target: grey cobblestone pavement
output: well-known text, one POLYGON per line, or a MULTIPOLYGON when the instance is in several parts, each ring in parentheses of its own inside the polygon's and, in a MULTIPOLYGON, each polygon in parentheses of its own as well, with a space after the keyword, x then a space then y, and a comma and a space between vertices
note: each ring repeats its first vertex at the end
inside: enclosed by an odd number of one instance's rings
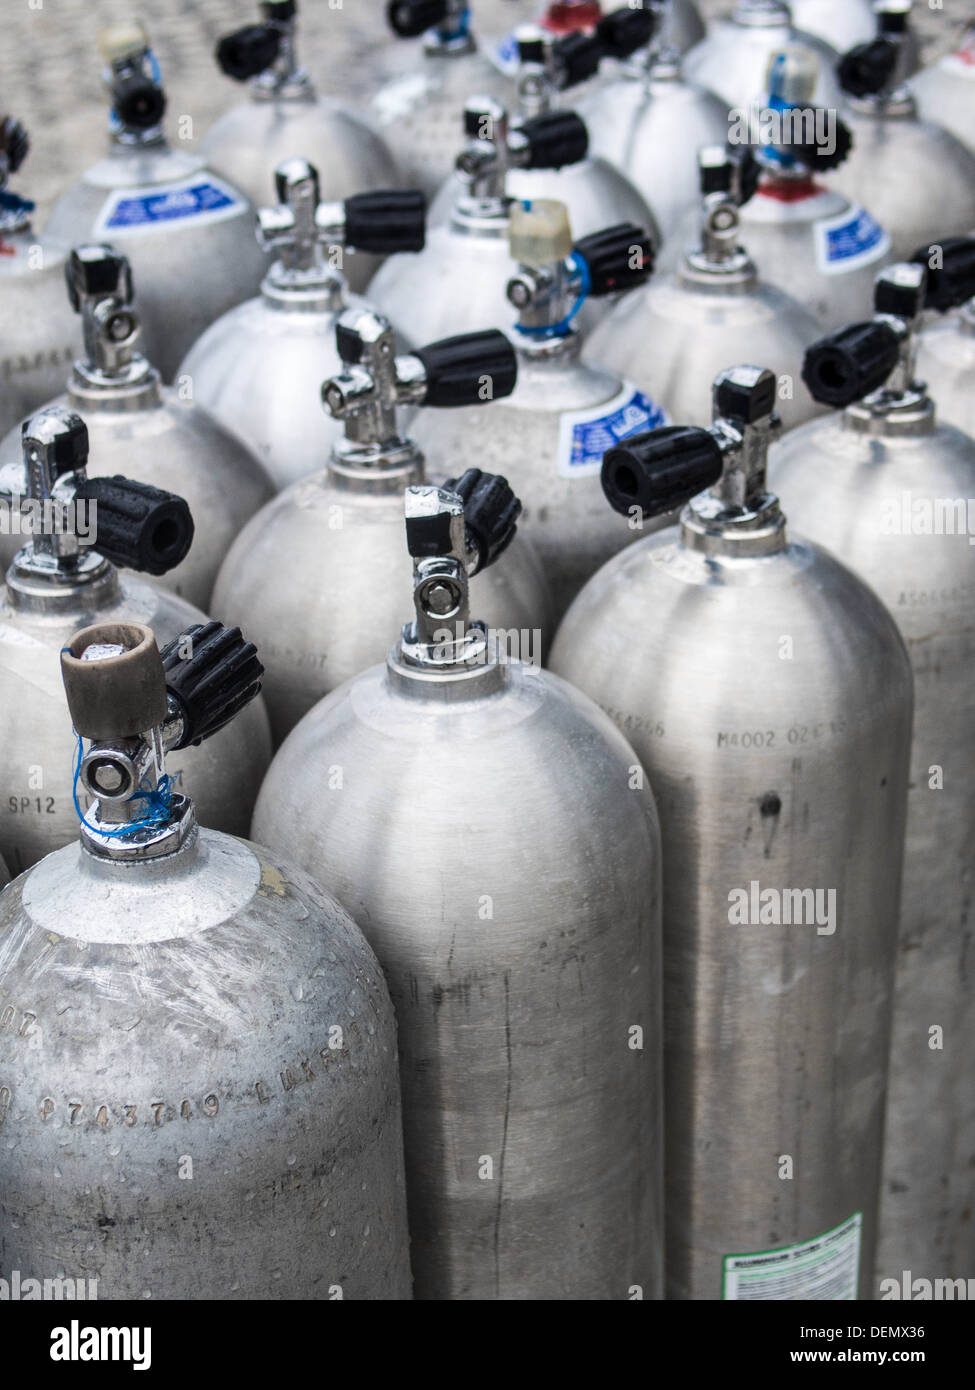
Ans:
MULTIPOLYGON (((167 84, 170 129, 181 115, 192 117, 192 144, 199 140, 218 116, 241 99, 241 90, 219 73, 212 58, 215 42, 223 31, 257 18, 257 0, 155 0, 129 5, 122 0, 0 0, 4 28, 0 58, 0 110, 22 118, 31 132, 33 151, 17 183, 18 190, 37 200, 41 219, 59 193, 104 152, 106 111, 95 35, 100 25, 138 15, 147 21, 167 84)), ((385 21, 385 0, 305 0, 301 10, 302 58, 323 89, 359 106, 378 86, 390 41, 385 21)), ((928 60, 948 48, 961 20, 974 11, 970 0, 944 0, 944 6, 915 1, 915 24, 924 41, 928 60)), ((537 13, 543 0, 477 0, 478 31, 489 39, 537 13)), ((700 8, 708 14, 725 9, 729 0, 704 0, 700 8)))

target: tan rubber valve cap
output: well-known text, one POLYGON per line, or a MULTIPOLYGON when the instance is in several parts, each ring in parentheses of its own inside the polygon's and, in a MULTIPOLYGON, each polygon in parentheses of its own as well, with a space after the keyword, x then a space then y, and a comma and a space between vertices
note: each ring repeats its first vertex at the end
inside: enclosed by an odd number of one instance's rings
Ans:
POLYGON ((514 203, 510 209, 509 232, 510 255, 518 264, 537 266, 564 259, 571 254, 574 245, 567 207, 562 202, 550 199, 537 199, 527 203, 514 203))

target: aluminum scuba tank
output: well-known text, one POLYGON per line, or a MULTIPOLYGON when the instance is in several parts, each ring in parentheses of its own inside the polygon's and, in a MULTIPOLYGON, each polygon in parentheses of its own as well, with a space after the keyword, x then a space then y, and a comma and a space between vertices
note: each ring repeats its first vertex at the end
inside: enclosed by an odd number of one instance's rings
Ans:
POLYGON ((590 333, 584 349, 587 360, 623 374, 651 397, 670 417, 704 423, 711 419, 710 402, 700 376, 719 371, 736 354, 776 362, 781 367, 778 406, 784 425, 791 427, 820 413, 800 377, 804 350, 821 333, 815 319, 800 303, 762 280, 754 262, 739 243, 740 207, 754 192, 758 172, 747 152, 733 157, 725 146, 702 149, 699 160, 704 209, 699 246, 683 256, 675 273, 631 293, 590 333))
POLYGON ((648 1299, 661 1297, 661 1142, 659 1069, 659 834, 652 796, 632 749, 592 703, 539 667, 502 657, 486 624, 470 621, 467 579, 503 551, 518 507, 503 479, 471 469, 447 488, 410 487, 406 494, 408 547, 414 558, 415 619, 386 658, 317 705, 291 734, 272 765, 256 808, 253 833, 280 844, 358 911, 386 974, 398 1016, 415 1295, 434 1299, 648 1299), (579 1064, 579 1036, 600 1040, 579 1064), (458 826, 458 774, 464 789, 458 826))
POLYGON ((404 39, 422 39, 418 53, 416 44, 397 46, 399 52, 408 48, 408 62, 401 73, 385 84, 370 103, 369 114, 391 148, 404 180, 432 196, 453 173, 458 130, 467 97, 473 92, 507 103, 514 95, 513 82, 486 56, 473 32, 470 6, 463 0, 392 0, 387 6, 387 20, 396 35, 404 39))
MULTIPOLYGON (((106 245, 83 245, 72 250, 66 268, 69 301, 82 320, 85 348, 68 381, 68 391, 48 404, 78 412, 87 423, 91 452, 90 475, 109 476, 122 472, 139 482, 176 489, 207 526, 186 558, 166 574, 164 585, 201 608, 208 604, 219 565, 241 527, 273 493, 272 483, 251 450, 178 389, 162 386, 157 370, 136 350, 141 330, 141 314, 134 308, 132 276, 127 258, 106 245)), ((16 428, 0 442, 0 479, 15 491, 24 492, 22 463, 9 464, 22 456, 21 428, 16 428)), ((5 567, 13 560, 19 537, 0 533, 0 562, 5 567)))
POLYGON ((192 802, 170 783, 165 756, 221 729, 258 689, 261 668, 252 645, 215 623, 192 627, 159 653, 150 629, 130 620, 99 623, 75 633, 61 653, 65 731, 78 730, 77 784, 93 799, 71 844, 43 859, 0 895, 0 993, 22 1017, 16 1038, 6 1033, 0 1063, 0 1238, 6 1263, 39 1279, 66 1280, 99 1299, 408 1299, 410 1288, 394 1014, 378 963, 356 925, 332 895, 272 851, 197 825, 192 802))
POLYGON ((935 124, 947 130, 975 154, 975 19, 965 29, 956 47, 937 62, 916 75, 911 85, 921 119, 935 124))
POLYGON ((919 380, 935 383, 938 418, 975 438, 975 282, 972 267, 975 262, 975 238, 946 238, 942 242, 920 248, 912 259, 930 267, 928 279, 928 305, 943 310, 961 306, 956 313, 946 314, 927 324, 917 338, 917 368, 919 380))
POLYGON ((833 71, 839 54, 829 44, 793 26, 789 5, 780 0, 735 0, 731 9, 711 21, 707 35, 685 58, 684 70, 688 79, 714 92, 730 108, 745 110, 760 97, 765 88, 769 59, 786 45, 798 44, 811 50, 820 60, 818 81, 814 99, 817 106, 832 109, 844 107, 845 98, 833 71))
POLYGON ((894 258, 907 259, 917 246, 943 236, 967 235, 975 226, 975 155, 943 128, 920 117, 907 75, 908 54, 904 43, 910 0, 877 0, 878 38, 847 53, 837 68, 847 95, 848 115, 855 142, 849 158, 826 181, 855 201, 861 201, 891 234, 894 258))
POLYGON ((180 387, 253 449, 279 489, 314 470, 340 427, 323 420, 319 393, 321 381, 342 369, 335 345, 335 326, 345 307, 366 307, 363 300, 350 293, 342 270, 344 249, 404 253, 423 249, 425 233, 425 201, 421 193, 392 191, 357 194, 340 203, 321 203, 316 169, 303 159, 290 159, 276 171, 279 206, 259 212, 261 241, 276 257, 262 285, 260 296, 230 311, 208 329, 183 361, 177 376, 180 387))
POLYGON ((589 582, 566 615, 553 647, 551 667, 598 701, 633 744, 650 777, 659 808, 664 859, 665 1085, 668 1298, 750 1300, 871 1298, 912 706, 910 664, 894 622, 872 591, 823 549, 787 533, 777 499, 765 489, 766 450, 774 427, 775 375, 745 366, 720 374, 715 385, 715 422, 710 430, 675 427, 635 437, 608 451, 602 476, 607 497, 635 526, 686 501, 678 537, 666 532, 623 550, 589 582))
MULTIPOLYGON (((350 308, 340 317, 335 338, 344 369, 321 386, 321 398, 333 416, 345 422, 345 436, 333 442, 328 465, 278 494, 244 529, 225 560, 214 593, 214 610, 226 617, 247 613, 249 629, 261 642, 266 669, 265 690, 275 743, 279 743, 304 714, 333 688, 380 660, 394 638, 409 579, 401 544, 402 495, 404 487, 425 481, 425 456, 396 426, 399 402, 454 407, 504 398, 515 386, 517 367, 513 346, 500 331, 463 335, 397 358, 391 325, 369 308, 350 308), (349 622, 345 599, 355 606, 356 620, 349 622), (369 569, 363 574, 363 556, 369 555, 369 569)), ((482 606, 495 628, 549 632, 549 597, 539 559, 528 542, 519 538, 506 567, 478 582, 482 606)), ((456 461, 452 455, 431 460, 430 472, 441 476, 456 461)))
POLYGON ((869 211, 837 190, 825 187, 816 177, 840 165, 849 155, 853 136, 837 114, 811 105, 819 59, 812 52, 795 45, 773 55, 770 61, 768 103, 762 112, 752 148, 761 168, 757 191, 741 210, 742 234, 766 281, 789 293, 811 311, 823 328, 834 328, 849 320, 851 313, 870 312, 876 272, 891 260, 891 237, 869 211))
POLYGON ((679 50, 665 46, 659 33, 621 69, 614 79, 605 81, 576 104, 588 128, 592 151, 620 167, 649 203, 657 219, 665 244, 681 227, 684 218, 699 202, 695 155, 702 145, 724 142, 728 135, 728 110, 724 103, 709 91, 685 79, 679 50))
POLYGON ((166 104, 158 67, 142 24, 118 25, 100 32, 99 47, 107 65, 105 79, 113 104, 109 125, 111 144, 109 155, 86 172, 80 182, 57 200, 45 232, 68 247, 108 240, 129 258, 138 284, 146 354, 168 382, 189 346, 216 317, 256 292, 263 273, 263 257, 253 235, 254 207, 240 191, 208 170, 201 156, 170 148, 161 127, 166 104))
POLYGON ((3 324, 3 355, 0 359, 0 433, 15 424, 23 415, 42 404, 61 388, 64 374, 82 347, 79 326, 66 303, 63 286, 65 248, 36 234, 32 226, 34 203, 7 189, 8 179, 20 170, 29 148, 28 134, 20 122, 10 116, 0 117, 0 314, 3 324))
MULTIPOLYGON (((264 205, 271 191, 276 167, 291 157, 306 157, 318 170, 324 198, 334 202, 371 189, 403 186, 394 156, 377 130, 358 113, 318 94, 308 73, 298 64, 296 53, 297 0, 261 0, 262 23, 248 25, 222 38, 215 53, 222 73, 238 82, 248 82, 249 99, 230 110, 213 125, 202 143, 202 153, 215 170, 244 191, 256 206, 264 205)), ((363 255, 350 268, 349 277, 354 291, 364 290, 379 263, 375 257, 363 255)))
POLYGON ((512 168, 562 169, 585 158, 589 139, 583 122, 575 113, 560 111, 540 116, 509 131, 506 110, 494 101, 473 98, 466 103, 464 119, 469 142, 458 157, 455 201, 448 222, 428 226, 425 249, 415 256, 390 256, 369 285, 369 298, 393 324, 407 328, 413 341, 428 341, 442 336, 510 324, 512 315, 505 288, 516 268, 508 249, 508 213, 515 195, 508 181, 512 168))
POLYGON ((975 709, 972 676, 975 648, 971 619, 975 440, 943 423, 913 368, 913 329, 924 301, 924 266, 895 266, 878 277, 877 319, 848 327, 812 346, 806 360, 806 377, 817 397, 846 410, 797 432, 778 447, 773 476, 799 526, 830 541, 840 558, 854 568, 888 604, 907 643, 914 667, 917 691, 887 1128, 878 1276, 900 1280, 904 1270, 930 1276, 970 1278, 975 1264, 975 1237, 967 1214, 971 1201, 971 1156, 975 1149, 975 1106, 969 1067, 975 1043, 975 1001, 970 980, 968 924, 971 905, 975 809, 969 749, 975 709))
MULTIPOLYGON (((207 621, 199 610, 162 587, 117 571, 116 564, 159 578, 183 558, 194 532, 187 504, 174 494, 124 478, 87 477, 88 434, 81 418, 60 408, 32 416, 23 434, 26 482, 0 496, 11 526, 27 533, 0 594, 0 712, 5 734, 0 746, 0 848, 16 873, 75 838, 71 775, 72 742, 57 670, 57 652, 91 620, 149 625, 164 644, 191 624, 207 621)), ((203 749, 189 748, 173 760, 173 766, 215 829, 246 835, 253 803, 270 757, 270 732, 262 700, 243 713, 236 734, 220 734, 203 749)))
MULTIPOLYGON (((662 240, 652 208, 633 184, 612 162, 590 152, 586 133, 586 149, 579 158, 557 165, 507 167, 501 191, 518 200, 556 199, 566 204, 576 235, 587 235, 599 230, 610 221, 629 221, 650 228, 656 246, 662 240)), ((552 115, 557 93, 571 89, 597 69, 608 52, 633 52, 650 29, 653 17, 641 10, 624 10, 605 17, 594 36, 551 41, 540 28, 520 27, 519 32, 520 65, 517 80, 518 126, 552 115)), ((430 206, 430 226, 450 221, 458 198, 458 178, 449 176, 430 206)), ((490 119, 482 129, 473 132, 483 147, 495 141, 490 119)), ((475 104, 483 102, 480 95, 473 98, 475 104)))
POLYGON ((511 211, 510 250, 520 269, 508 285, 508 296, 520 314, 512 335, 518 355, 518 381, 512 394, 482 415, 478 406, 449 411, 421 411, 411 432, 420 449, 434 458, 462 458, 476 437, 478 461, 494 472, 502 469, 525 507, 519 531, 533 541, 552 593, 554 618, 557 622, 583 583, 630 539, 600 505, 599 470, 604 450, 616 440, 666 422, 666 415, 642 392, 616 374, 580 361, 582 335, 572 322, 586 294, 614 294, 645 282, 653 265, 652 243, 640 227, 623 224, 573 243, 568 219, 562 204, 537 201, 528 209, 515 204, 511 211))

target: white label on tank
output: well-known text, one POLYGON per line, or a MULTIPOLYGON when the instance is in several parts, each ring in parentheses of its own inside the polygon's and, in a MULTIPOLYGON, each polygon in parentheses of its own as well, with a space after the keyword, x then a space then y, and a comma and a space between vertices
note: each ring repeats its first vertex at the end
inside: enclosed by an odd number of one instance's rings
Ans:
POLYGON ((603 454, 623 438, 667 424, 670 420, 662 409, 630 383, 625 383, 620 393, 610 401, 588 409, 564 413, 561 418, 557 466, 558 475, 565 477, 589 476, 600 472, 603 454))
POLYGON ((821 273, 829 275, 850 272, 880 259, 889 252, 891 243, 890 236, 864 208, 854 205, 833 218, 823 219, 814 224, 818 266, 821 273))
POLYGON ((154 231, 166 225, 193 219, 196 223, 213 222, 232 216, 246 207, 245 202, 231 187, 208 172, 202 172, 177 182, 116 190, 110 195, 93 231, 95 238, 103 234, 111 236, 148 230, 154 231))
POLYGON ((953 74, 971 78, 975 78, 975 29, 972 29, 966 36, 959 48, 943 57, 940 66, 945 70, 953 74))
POLYGON ((723 1260, 722 1299, 736 1301, 753 1300, 776 1301, 849 1301, 857 1299, 863 1214, 858 1212, 839 1226, 816 1239, 804 1243, 772 1250, 725 1256, 723 1260))

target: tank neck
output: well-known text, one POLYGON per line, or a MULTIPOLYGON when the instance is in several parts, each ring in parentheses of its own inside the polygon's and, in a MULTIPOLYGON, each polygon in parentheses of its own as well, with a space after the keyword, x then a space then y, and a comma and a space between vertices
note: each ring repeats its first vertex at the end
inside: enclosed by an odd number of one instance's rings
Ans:
POLYGON ((450 226, 452 231, 465 236, 497 239, 508 238, 510 199, 496 196, 476 198, 462 192, 456 197, 450 216, 450 226))
POLYGON ((106 608, 118 599, 120 589, 118 572, 115 566, 94 551, 88 550, 71 565, 50 555, 37 552, 29 541, 16 555, 6 574, 7 599, 11 607, 20 612, 41 615, 91 614, 93 610, 106 608))
POLYGON ((399 438, 383 443, 359 442, 342 437, 334 442, 326 470, 328 481, 332 486, 348 491, 400 496, 406 487, 423 484, 425 478, 425 457, 412 440, 399 438))
POLYGON ((710 259, 704 250, 691 251, 685 254, 677 269, 677 281, 685 288, 718 295, 753 293, 758 286, 758 273, 755 264, 743 248, 738 247, 733 255, 727 259, 710 259))
POLYGON ((849 106, 856 114, 875 120, 916 120, 918 116, 917 104, 910 86, 905 82, 890 92, 873 94, 861 97, 855 97, 847 94, 846 99, 849 106))
POLYGON ((101 411, 140 411, 154 408, 162 403, 162 386, 159 374, 144 357, 136 353, 130 363, 116 372, 105 372, 90 362, 75 361, 68 384, 69 401, 83 414, 101 411))
POLYGON ((785 519, 777 497, 766 491, 747 507, 733 508, 712 493, 703 494, 686 507, 681 515, 681 538, 685 547, 710 556, 732 558, 752 558, 778 554, 787 547, 785 519))
POLYGON ((290 312, 327 313, 340 314, 348 305, 348 285, 342 273, 330 267, 322 266, 309 271, 288 270, 280 261, 275 261, 261 284, 261 297, 272 309, 290 312))
POLYGON ((104 835, 103 830, 116 828, 96 820, 100 807, 96 800, 85 814, 85 819, 101 829, 92 829, 82 822, 79 841, 87 871, 110 881, 121 872, 135 869, 148 874, 154 869, 167 878, 176 866, 182 871, 192 866, 201 856, 201 839, 192 802, 182 796, 174 796, 172 802, 174 823, 127 843, 121 843, 119 837, 104 835))
POLYGON ((508 663, 502 659, 498 644, 482 623, 473 623, 453 646, 459 655, 457 660, 446 659, 437 664, 410 659, 409 627, 405 628, 401 637, 388 654, 386 665, 386 681, 391 688, 411 699, 431 701, 441 706, 499 694, 506 688, 509 678, 508 663))
POLYGON ((787 28, 791 26, 792 18, 790 6, 782 0, 737 0, 731 14, 732 23, 747 28, 787 28))
POLYGON ((575 327, 571 327, 564 335, 547 338, 526 336, 514 330, 511 334, 518 356, 535 365, 551 365, 559 368, 575 364, 579 361, 583 343, 583 334, 575 327))
POLYGON ((937 427, 936 408, 923 383, 916 383, 910 389, 898 392, 882 389, 846 408, 841 416, 844 429, 858 434, 889 438, 931 435, 937 427))

